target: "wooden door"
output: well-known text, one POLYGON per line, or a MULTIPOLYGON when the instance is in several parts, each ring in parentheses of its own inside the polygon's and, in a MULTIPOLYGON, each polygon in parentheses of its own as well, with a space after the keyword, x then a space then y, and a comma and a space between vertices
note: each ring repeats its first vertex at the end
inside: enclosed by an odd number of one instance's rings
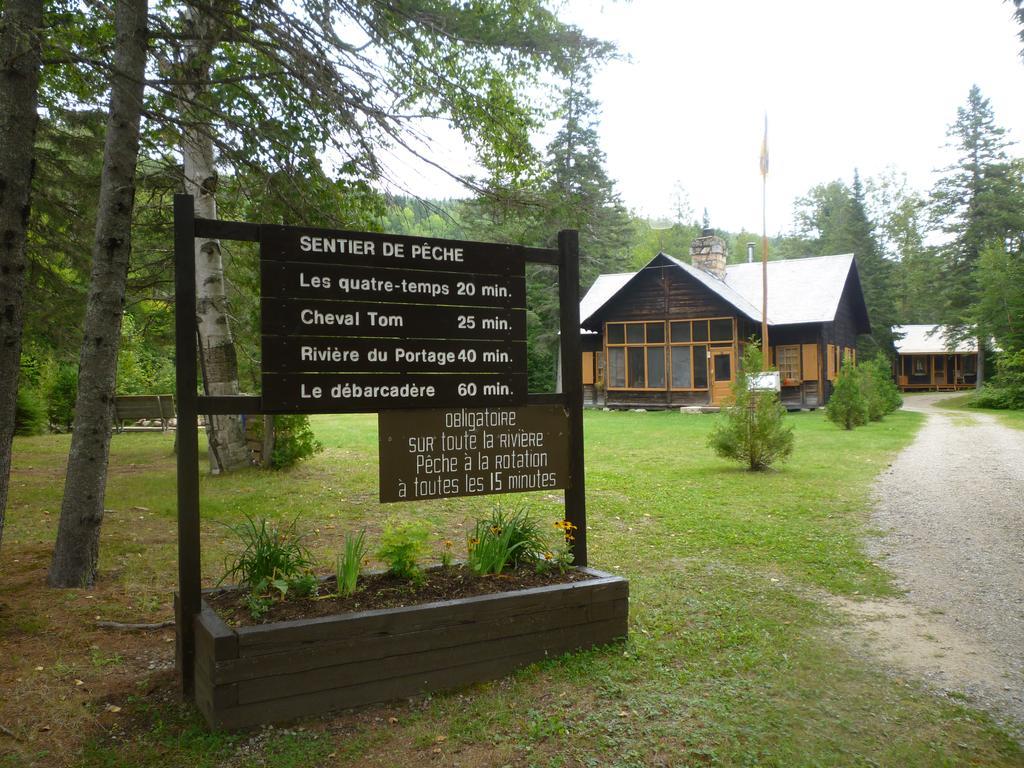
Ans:
POLYGON ((732 349, 711 349, 710 373, 711 399, 713 404, 719 405, 728 403, 732 397, 731 386, 735 376, 735 357, 732 349))

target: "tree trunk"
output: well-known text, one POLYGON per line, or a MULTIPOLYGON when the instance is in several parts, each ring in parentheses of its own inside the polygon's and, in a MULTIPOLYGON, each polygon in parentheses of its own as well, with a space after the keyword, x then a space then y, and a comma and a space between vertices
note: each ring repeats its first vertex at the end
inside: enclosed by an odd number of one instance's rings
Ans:
POLYGON ((90 282, 79 367, 79 383, 69 458, 57 538, 48 580, 52 587, 79 587, 93 584, 96 576, 111 431, 117 359, 131 245, 131 233, 147 45, 147 0, 116 0, 115 12, 116 43, 90 282))
POLYGON ((984 362, 986 349, 983 345, 983 338, 979 335, 976 339, 978 353, 978 357, 976 371, 976 390, 980 390, 983 386, 985 373, 985 366, 984 362))
MULTIPOLYGON (((193 6, 186 9, 186 22, 193 40, 186 45, 183 64, 184 73, 180 107, 183 124, 181 149, 183 158, 185 192, 194 196, 196 217, 217 219, 216 191, 217 185, 212 128, 201 110, 201 104, 208 97, 209 63, 213 40, 212 23, 200 8, 193 6)), ((237 355, 229 323, 221 248, 219 241, 212 239, 196 239, 197 316, 202 374, 205 392, 210 395, 239 395, 237 355)), ((241 415, 207 417, 207 432, 211 473, 231 471, 251 464, 241 415)))
POLYGON ((6 0, 0 23, 0 544, 2 544, 9 483, 24 316, 23 300, 27 261, 25 251, 30 208, 30 191, 34 168, 33 148, 37 122, 37 100, 41 55, 42 0, 6 0))

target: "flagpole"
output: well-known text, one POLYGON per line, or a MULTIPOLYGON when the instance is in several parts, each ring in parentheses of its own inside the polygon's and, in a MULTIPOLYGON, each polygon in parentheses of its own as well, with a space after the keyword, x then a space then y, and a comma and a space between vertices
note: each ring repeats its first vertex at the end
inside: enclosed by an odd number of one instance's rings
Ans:
POLYGON ((763 289, 762 316, 762 353, 763 367, 766 371, 770 366, 770 358, 768 324, 768 290, 767 281, 768 259, 768 244, 766 224, 766 187, 768 167, 767 132, 767 115, 765 114, 764 136, 761 153, 762 195, 762 285, 763 289))

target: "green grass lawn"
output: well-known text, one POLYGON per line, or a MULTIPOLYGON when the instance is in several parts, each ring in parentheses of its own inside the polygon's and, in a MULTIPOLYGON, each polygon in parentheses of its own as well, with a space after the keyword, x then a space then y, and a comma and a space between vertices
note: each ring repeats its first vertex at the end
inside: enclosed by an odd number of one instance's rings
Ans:
MULTIPOLYGON (((881 670, 837 640, 844 619, 825 606, 824 596, 889 596, 896 593, 888 574, 865 556, 870 483, 920 426, 921 415, 901 412, 851 433, 836 429, 818 412, 791 415, 798 436, 793 459, 776 470, 754 475, 711 455, 705 439, 716 416, 686 416, 676 413, 589 412, 585 415, 590 564, 629 577, 631 587, 629 642, 535 665, 507 679, 443 695, 346 712, 292 728, 235 735, 208 734, 193 710, 174 702, 168 677, 155 678, 125 649, 122 661, 98 666, 89 642, 100 645, 100 660, 113 658, 104 640, 57 634, 45 649, 29 641, 95 615, 124 620, 152 620, 169 616, 167 597, 175 582, 174 485, 170 437, 135 434, 114 436, 101 562, 103 579, 89 602, 39 588, 59 509, 59 466, 68 438, 54 436, 17 440, 12 500, 0 574, 0 602, 15 608, 0 614, 0 629, 28 638, 0 668, 0 690, 7 679, 36 680, 51 675, 52 655, 83 681, 123 672, 106 694, 62 709, 76 730, 70 763, 85 766, 450 766, 887 766, 1024 765, 1022 748, 984 715, 881 670), (9 557, 32 563, 32 577, 17 581, 6 577, 9 557), (99 715, 111 700, 120 706, 121 730, 99 715), (37 622, 19 607, 30 590, 37 622)), ((327 450, 294 470, 279 475, 256 471, 202 480, 205 577, 213 584, 231 544, 224 525, 247 513, 288 520, 298 515, 326 569, 347 531, 366 528, 372 541, 388 515, 414 516, 430 523, 438 554, 444 537, 462 542, 466 525, 492 505, 528 502, 538 515, 553 522, 561 516, 560 494, 532 494, 387 505, 377 504, 376 420, 373 416, 318 416, 312 422, 327 450)), ((55 764, 59 750, 36 736, 0 765, 55 764)), ((18 713, 0 701, 0 722, 9 726, 18 713)), ((27 691, 22 709, 44 707, 35 700, 27 691)))
POLYGON ((1024 430, 1024 411, 972 407, 968 405, 971 395, 965 394, 940 402, 939 407, 970 413, 979 413, 988 414, 998 417, 1005 425, 1024 430))

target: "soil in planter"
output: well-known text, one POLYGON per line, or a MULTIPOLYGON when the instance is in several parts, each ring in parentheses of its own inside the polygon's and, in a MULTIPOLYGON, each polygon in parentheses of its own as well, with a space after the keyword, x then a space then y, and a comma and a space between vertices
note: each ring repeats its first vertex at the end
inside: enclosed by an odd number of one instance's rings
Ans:
POLYGON ((234 589, 211 592, 205 596, 206 602, 231 626, 243 626, 377 609, 404 607, 432 602, 587 580, 595 577, 572 567, 562 574, 556 568, 539 574, 532 568, 520 568, 497 575, 479 576, 463 565, 454 565, 448 568, 438 567, 424 571, 425 582, 418 586, 385 573, 360 575, 356 594, 345 597, 335 596, 336 580, 332 576, 321 583, 316 597, 297 598, 275 601, 269 610, 258 620, 253 619, 245 603, 246 592, 234 589))

